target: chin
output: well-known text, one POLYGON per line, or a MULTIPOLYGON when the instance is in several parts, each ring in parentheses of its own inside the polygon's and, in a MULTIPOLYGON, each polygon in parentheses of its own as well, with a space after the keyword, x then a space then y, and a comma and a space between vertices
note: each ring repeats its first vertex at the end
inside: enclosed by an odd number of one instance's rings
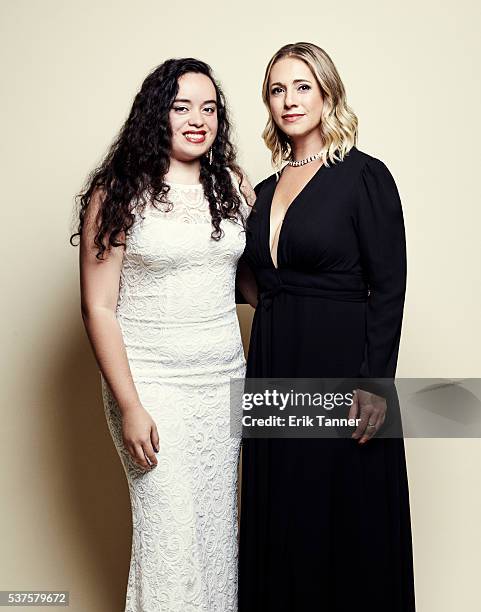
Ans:
POLYGON ((200 148, 193 147, 191 148, 186 148, 177 151, 177 158, 181 161, 186 162, 190 162, 198 159, 207 153, 209 149, 204 147, 200 148))
POLYGON ((291 138, 299 138, 304 136, 308 134, 311 130, 306 130, 305 128, 295 129, 297 128, 292 128, 287 130, 283 130, 286 135, 291 138))
POLYGON ((291 138, 302 138, 307 136, 313 132, 316 128, 316 126, 309 126, 303 125, 305 126, 297 126, 285 131, 286 135, 291 138))
POLYGON ((185 151, 185 154, 190 156, 196 158, 200 157, 208 152, 209 148, 204 146, 202 148, 194 146, 190 149, 185 151))

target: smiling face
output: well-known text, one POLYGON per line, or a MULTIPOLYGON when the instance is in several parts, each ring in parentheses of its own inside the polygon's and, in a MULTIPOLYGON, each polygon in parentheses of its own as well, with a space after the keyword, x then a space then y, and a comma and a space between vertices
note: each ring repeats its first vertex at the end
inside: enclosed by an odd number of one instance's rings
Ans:
POLYGON ((286 134, 291 140, 301 139, 310 135, 315 131, 319 131, 323 105, 323 99, 321 90, 317 81, 308 65, 303 61, 295 57, 288 56, 279 60, 272 66, 269 78, 269 107, 274 121, 280 130, 286 134))
POLYGON ((192 161, 206 153, 212 145, 217 134, 218 125, 216 91, 213 83, 209 77, 200 73, 186 73, 178 79, 179 90, 170 110, 169 119, 172 135, 170 156, 178 161, 187 162, 192 161))

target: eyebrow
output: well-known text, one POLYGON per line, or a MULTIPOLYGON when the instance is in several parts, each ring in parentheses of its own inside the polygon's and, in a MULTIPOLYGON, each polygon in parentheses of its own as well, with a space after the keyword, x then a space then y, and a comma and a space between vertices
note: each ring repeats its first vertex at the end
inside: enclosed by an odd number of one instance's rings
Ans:
MULTIPOLYGON (((292 84, 296 84, 302 82, 310 83, 312 82, 308 79, 295 79, 292 84)), ((270 84, 270 87, 273 87, 274 85, 278 85, 282 86, 283 84, 284 83, 277 82, 270 84)))
MULTIPOLYGON (((178 102, 187 103, 191 103, 191 100, 187 99, 183 99, 177 98, 174 101, 174 103, 180 103, 178 102)), ((208 100, 206 101, 205 101, 201 104, 216 104, 217 106, 217 101, 215 100, 208 100)))

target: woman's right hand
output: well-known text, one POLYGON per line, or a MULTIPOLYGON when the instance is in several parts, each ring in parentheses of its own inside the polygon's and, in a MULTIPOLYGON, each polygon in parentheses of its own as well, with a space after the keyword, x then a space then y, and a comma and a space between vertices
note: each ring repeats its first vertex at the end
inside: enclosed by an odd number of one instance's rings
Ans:
POLYGON ((154 453, 159 452, 159 437, 156 425, 150 414, 142 407, 138 407, 127 412, 122 415, 122 429, 123 441, 126 449, 137 464, 147 470, 150 470, 157 466, 157 459, 154 453))

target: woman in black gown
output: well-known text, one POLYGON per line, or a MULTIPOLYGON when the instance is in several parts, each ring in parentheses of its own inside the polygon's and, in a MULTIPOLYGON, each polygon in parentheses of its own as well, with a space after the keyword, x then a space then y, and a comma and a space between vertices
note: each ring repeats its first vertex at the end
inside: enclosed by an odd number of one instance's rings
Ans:
MULTIPOLYGON (((258 302, 253 323, 247 367, 247 377, 374 378, 394 377, 400 337, 406 278, 405 240, 402 209, 395 182, 384 163, 356 148, 357 119, 346 103, 344 87, 330 58, 320 47, 307 43, 298 43, 279 50, 268 65, 262 94, 270 116, 263 136, 278 170, 285 160, 289 162, 282 170, 256 185, 257 200, 249 220, 244 260, 254 273, 258 288, 258 302)), ((362 421, 352 438, 320 439, 243 439, 243 457, 239 588, 239 612, 413 612, 415 608, 409 497, 403 439, 375 437, 386 419, 386 402, 359 385, 357 409, 362 421)))

